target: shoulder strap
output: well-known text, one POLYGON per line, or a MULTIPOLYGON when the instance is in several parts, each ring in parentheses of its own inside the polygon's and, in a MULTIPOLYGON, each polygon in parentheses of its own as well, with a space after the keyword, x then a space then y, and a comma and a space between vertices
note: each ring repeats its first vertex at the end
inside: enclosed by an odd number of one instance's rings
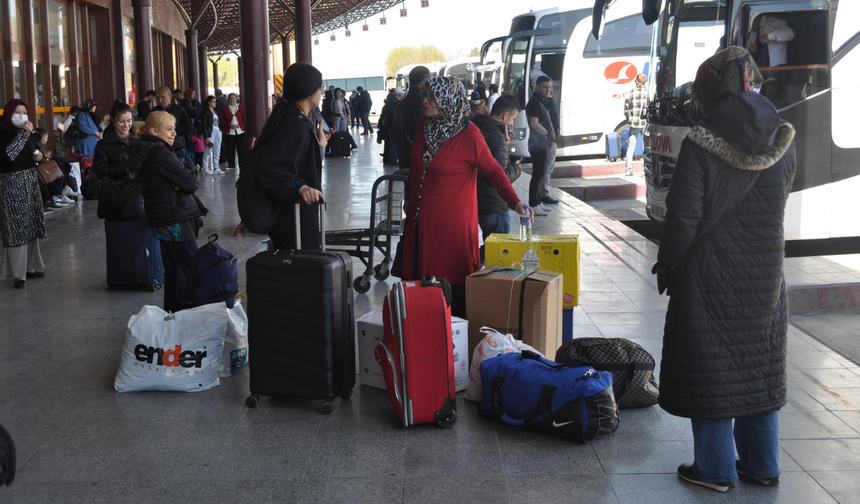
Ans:
POLYGON ((747 187, 742 194, 730 209, 722 215, 720 217, 717 221, 712 224, 710 228, 697 238, 693 242, 685 254, 680 260, 676 262, 675 266, 681 265, 704 241, 728 216, 734 213, 741 204, 763 173, 763 169, 755 173, 755 175, 747 187))

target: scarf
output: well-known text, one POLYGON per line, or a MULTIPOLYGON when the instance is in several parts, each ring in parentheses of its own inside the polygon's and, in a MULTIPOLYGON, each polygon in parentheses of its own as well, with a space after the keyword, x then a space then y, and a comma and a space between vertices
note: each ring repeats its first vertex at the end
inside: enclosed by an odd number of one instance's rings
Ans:
POLYGON ((12 117, 15 111, 19 105, 23 105, 27 109, 27 113, 29 117, 29 109, 27 105, 23 100, 17 99, 13 99, 6 103, 3 110, 3 120, 16 132, 20 129, 12 123, 12 117))
MULTIPOLYGON (((444 143, 464 130, 469 125, 469 113, 471 109, 466 90, 457 77, 433 77, 426 82, 433 92, 438 111, 436 116, 426 118, 424 125, 424 150, 422 158, 423 169, 416 204, 414 223, 417 229, 419 216, 422 190, 429 165, 444 143)), ((422 88, 422 97, 426 97, 426 91, 422 88)))
POLYGON ((695 103, 703 112, 707 112, 714 104, 727 97, 738 93, 750 91, 760 88, 762 81, 762 77, 752 57, 743 47, 732 46, 719 52, 701 64, 691 87, 692 98, 695 103))
POLYGON ((229 105, 228 103, 228 107, 231 112, 231 114, 235 116, 236 112, 237 113, 239 106, 238 102, 236 105, 229 105))

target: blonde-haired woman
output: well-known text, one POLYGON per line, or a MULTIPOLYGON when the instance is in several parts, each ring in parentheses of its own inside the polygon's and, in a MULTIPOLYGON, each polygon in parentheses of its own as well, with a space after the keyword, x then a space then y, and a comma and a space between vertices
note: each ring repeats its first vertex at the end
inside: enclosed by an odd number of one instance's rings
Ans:
POLYGON ((175 118, 165 111, 154 111, 148 115, 145 125, 145 132, 140 138, 140 142, 135 144, 130 169, 130 176, 140 176, 143 183, 143 195, 146 220, 153 234, 161 243, 162 260, 165 269, 164 310, 174 312, 183 308, 180 304, 192 258, 197 249, 196 237, 202 224, 201 217, 208 212, 194 195, 198 185, 196 169, 184 165, 174 154, 172 148, 176 135, 175 118))

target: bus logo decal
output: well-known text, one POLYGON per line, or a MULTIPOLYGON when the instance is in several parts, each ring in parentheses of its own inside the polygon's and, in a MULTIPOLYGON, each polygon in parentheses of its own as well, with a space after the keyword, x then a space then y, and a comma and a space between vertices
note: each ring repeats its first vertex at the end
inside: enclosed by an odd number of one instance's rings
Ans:
POLYGON ((637 70, 633 64, 625 61, 618 61, 608 65, 604 71, 604 76, 610 83, 619 84, 625 84, 631 82, 636 78, 637 70))

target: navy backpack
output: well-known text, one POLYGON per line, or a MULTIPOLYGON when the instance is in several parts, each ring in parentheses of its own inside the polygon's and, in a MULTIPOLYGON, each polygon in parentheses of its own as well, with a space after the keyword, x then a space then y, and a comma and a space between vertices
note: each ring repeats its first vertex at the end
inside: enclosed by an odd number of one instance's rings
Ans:
POLYGON ((478 409, 482 415, 501 420, 509 425, 525 427, 567 439, 585 443, 612 433, 617 429, 619 422, 618 410, 612 390, 612 374, 605 372, 597 372, 589 366, 570 366, 553 362, 531 351, 525 351, 521 354, 514 352, 485 360, 481 365, 482 387, 482 397, 478 409))
POLYGON ((218 235, 213 233, 205 245, 198 249, 192 260, 186 286, 185 299, 180 304, 186 308, 190 308, 207 304, 222 302, 226 303, 227 308, 233 308, 235 301, 235 297, 238 293, 238 270, 237 259, 229 252, 216 243, 218 235))

